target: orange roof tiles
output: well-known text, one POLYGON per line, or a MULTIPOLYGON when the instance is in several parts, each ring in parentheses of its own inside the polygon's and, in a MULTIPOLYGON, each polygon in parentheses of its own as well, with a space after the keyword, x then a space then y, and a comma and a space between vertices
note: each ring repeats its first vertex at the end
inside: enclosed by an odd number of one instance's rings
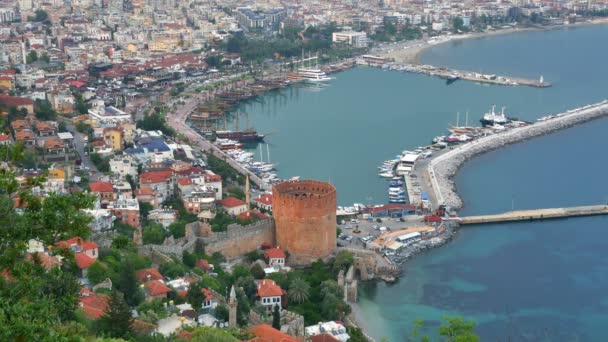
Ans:
POLYGON ((56 245, 60 247, 66 248, 70 248, 70 246, 75 245, 77 245, 80 249, 84 251, 91 250, 97 248, 98 248, 98 244, 94 242, 90 241, 84 240, 80 237, 74 237, 67 240, 59 241, 56 245))
POLYGON ((92 182, 89 184, 90 190, 91 192, 98 193, 109 193, 113 192, 113 186, 111 182, 108 182, 98 181, 96 182, 92 182))
POLYGON ((153 280, 146 283, 145 282, 145 287, 147 291, 150 296, 156 296, 164 294, 166 294, 172 291, 162 280, 153 280))
POLYGON ((253 210, 249 210, 239 214, 238 217, 239 218, 244 220, 248 220, 254 218, 260 219, 261 220, 269 218, 270 217, 254 209, 253 210))
POLYGON ((227 208, 232 208, 245 205, 245 202, 237 198, 233 197, 228 197, 220 201, 220 204, 223 206, 227 208))
POLYGON ((154 194, 154 190, 150 188, 140 188, 136 190, 136 196, 143 195, 152 195, 154 194))
POLYGON ((102 295, 94 293, 85 288, 83 288, 80 293, 80 305, 88 319, 97 319, 101 317, 105 312, 108 306, 108 302, 109 298, 105 295, 102 295))
POLYGON ((82 269, 86 269, 90 267, 96 260, 97 259, 88 256, 87 254, 83 253, 75 253, 74 255, 78 268, 82 269))
POLYGON ((254 201, 267 205, 272 205, 272 195, 266 195, 259 197, 255 199, 254 200, 254 201))
POLYGON ((161 170, 159 171, 151 171, 142 173, 139 177, 140 183, 141 184, 151 184, 165 182, 169 181, 172 175, 172 170, 161 170))
POLYGON ((258 339, 254 339, 255 341, 274 342, 297 342, 297 339, 278 330, 267 324, 263 324, 252 327, 248 330, 255 334, 258 339))
POLYGON ((285 252, 281 249, 277 247, 278 248, 274 248, 266 250, 264 254, 265 258, 286 258, 286 256, 285 252))
POLYGON ((283 296, 283 289, 272 280, 268 279, 257 280, 257 295, 260 297, 270 297, 283 296))
POLYGON ((162 280, 165 278, 164 277, 157 269, 153 268, 146 268, 148 269, 143 269, 136 271, 136 277, 138 281, 143 282, 153 280, 162 280))
POLYGON ((44 268, 48 270, 50 269, 54 266, 60 266, 63 264, 62 263, 57 257, 48 255, 48 254, 41 252, 37 252, 32 254, 27 254, 25 257, 26 260, 32 260, 36 258, 37 258, 40 263, 44 268))

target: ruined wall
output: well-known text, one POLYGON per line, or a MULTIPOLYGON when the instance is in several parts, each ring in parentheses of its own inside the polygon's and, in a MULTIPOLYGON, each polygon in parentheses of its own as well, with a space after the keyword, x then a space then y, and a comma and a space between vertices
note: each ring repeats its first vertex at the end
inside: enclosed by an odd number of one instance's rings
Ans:
POLYGON ((274 224, 272 219, 259 221, 247 226, 243 226, 236 224, 229 225, 226 232, 214 232, 211 237, 202 238, 205 245, 205 250, 206 254, 210 255, 216 252, 220 252, 229 260, 234 259, 260 247, 265 242, 274 245, 275 241, 274 224))
POLYGON ((280 183, 273 188, 273 215, 275 220, 277 245, 289 252, 290 256, 287 262, 298 265, 309 264, 319 258, 327 258, 336 251, 336 190, 334 186, 328 183, 309 180, 302 181, 291 181, 280 183))

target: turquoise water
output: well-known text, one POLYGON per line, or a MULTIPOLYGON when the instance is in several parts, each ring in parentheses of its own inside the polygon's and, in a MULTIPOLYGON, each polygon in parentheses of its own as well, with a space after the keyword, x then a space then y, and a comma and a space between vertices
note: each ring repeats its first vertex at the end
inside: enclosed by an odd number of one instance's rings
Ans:
MULTIPOLYGON (((423 62, 491 73, 544 78, 555 85, 549 89, 485 86, 460 81, 448 86, 441 79, 365 68, 359 68, 338 74, 328 86, 320 89, 291 88, 243 105, 240 109, 249 113, 252 123, 261 131, 275 131, 268 139, 272 160, 280 163, 279 174, 283 177, 299 176, 331 181, 337 186, 340 204, 382 202, 386 195, 384 182, 376 177, 376 165, 402 151, 424 144, 456 121, 456 112, 469 112, 470 120, 477 120, 492 104, 505 105, 510 115, 529 120, 607 98, 608 61, 607 26, 595 26, 546 32, 531 32, 451 43, 434 48, 424 56, 423 62)), ((393 285, 370 283, 361 287, 361 310, 370 334, 376 337, 386 336, 390 341, 404 341, 412 321, 419 318, 428 321, 430 331, 444 314, 457 314, 475 320, 483 340, 542 341, 608 341, 608 332, 603 328, 608 322, 608 276, 606 272, 607 218, 597 217, 543 222, 479 226, 463 229, 452 243, 421 255, 407 263, 405 277, 393 285)), ((605 152, 608 120, 603 119, 483 155, 466 164, 457 177, 457 186, 465 202, 464 214, 491 213, 514 209, 593 204, 608 200, 608 183, 605 176, 608 156, 605 152)))

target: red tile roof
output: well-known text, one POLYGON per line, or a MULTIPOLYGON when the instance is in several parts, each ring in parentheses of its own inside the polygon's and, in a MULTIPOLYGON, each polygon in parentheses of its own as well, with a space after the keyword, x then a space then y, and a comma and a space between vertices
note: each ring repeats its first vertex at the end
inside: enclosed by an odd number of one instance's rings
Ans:
POLYGON ((10 141, 11 139, 8 135, 4 134, 0 134, 0 142, 5 141, 10 141))
POLYGON ((33 101, 30 98, 16 97, 3 94, 0 94, 0 104, 4 104, 8 107, 15 106, 15 107, 33 105, 33 101))
POLYGON ((146 283, 145 282, 145 287, 147 291, 147 293, 151 296, 156 296, 168 293, 172 291, 162 280, 153 280, 146 283))
POLYGON ((57 242, 57 246, 65 248, 69 248, 73 245, 77 245, 81 250, 85 251, 94 249, 99 247, 97 243, 90 241, 83 240, 81 237, 74 237, 67 240, 65 240, 57 242))
POLYGON ((340 342, 340 340, 339 340, 332 335, 328 333, 324 333, 322 334, 316 335, 311 337, 311 342, 340 342))
POLYGON ((254 339, 255 341, 274 342, 297 342, 297 339, 278 330, 269 325, 265 324, 261 324, 253 327, 248 330, 255 334, 258 339, 254 339))
POLYGON ((210 266, 209 262, 205 259, 199 259, 198 261, 197 259, 195 266, 204 271, 206 271, 210 270, 210 266))
POLYGON ((91 192, 98 193, 112 193, 113 191, 113 187, 111 182, 108 182, 98 181, 96 182, 92 182, 89 184, 90 190, 91 192))
POLYGON ((136 190, 136 196, 143 195, 152 195, 154 194, 154 190, 150 188, 140 188, 136 190))
POLYGON ((172 175, 172 171, 170 170, 162 170, 160 171, 151 171, 142 173, 139 177, 140 184, 151 184, 165 182, 169 181, 172 175))
POLYGON ((52 268, 54 266, 60 266, 63 264, 62 263, 57 257, 48 255, 48 254, 41 252, 35 252, 37 253, 30 254, 26 254, 25 259, 28 260, 33 260, 35 255, 38 260, 39 260, 40 264, 48 270, 52 268))
POLYGON ((153 268, 146 268, 148 269, 143 269, 136 271, 136 277, 138 281, 143 282, 151 280, 162 280, 165 278, 164 277, 157 269, 153 268))
POLYGON ((177 180, 178 184, 184 186, 193 184, 192 183, 192 179, 188 178, 178 178, 177 180))
POLYGON ((249 210, 239 214, 238 218, 245 220, 250 220, 248 219, 256 218, 261 220, 269 218, 270 217, 258 211, 259 210, 252 209, 254 210, 249 210))
POLYGON ((272 280, 268 279, 257 280, 257 293, 258 297, 270 297, 283 296, 283 289, 272 280))
POLYGON ((109 298, 105 295, 96 294, 92 292, 85 288, 82 288, 80 294, 80 306, 83 310, 87 318, 95 320, 101 317, 104 313, 108 306, 108 300, 109 298))
POLYGON ((272 205, 272 195, 263 195, 265 196, 261 196, 255 199, 254 200, 254 201, 267 205, 272 205))
POLYGON ((205 288, 201 288, 201 294, 202 292, 205 296, 205 301, 209 301, 213 299, 213 295, 211 291, 210 290, 205 288))
POLYGON ((264 254, 265 258, 286 258, 286 255, 284 251, 278 247, 276 248, 274 248, 266 250, 264 254))
POLYGON ((246 203, 243 201, 237 198, 233 197, 228 197, 220 201, 220 204, 225 207, 228 208, 232 208, 245 205, 246 203))
POLYGON ((86 269, 90 267, 90 266, 97 260, 93 258, 84 253, 76 253, 74 254, 78 268, 82 269, 86 269))
POLYGON ((206 182, 221 182, 222 180, 221 176, 216 174, 205 174, 204 177, 206 182))

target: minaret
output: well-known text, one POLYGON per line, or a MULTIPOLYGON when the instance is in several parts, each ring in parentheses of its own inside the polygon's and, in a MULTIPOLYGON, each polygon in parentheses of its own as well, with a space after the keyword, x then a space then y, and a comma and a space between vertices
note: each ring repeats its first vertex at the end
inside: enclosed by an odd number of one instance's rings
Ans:
POLYGON ((246 176, 245 191, 245 197, 246 207, 248 211, 250 208, 250 186, 249 175, 246 176))
POLYGON ((238 302, 237 302, 235 290, 234 285, 231 288, 228 306, 229 308, 229 317, 228 322, 229 326, 236 326, 237 322, 237 306, 238 302))
POLYGON ((22 64, 27 64, 26 51, 26 47, 25 42, 22 38, 21 44, 22 60, 22 64))

